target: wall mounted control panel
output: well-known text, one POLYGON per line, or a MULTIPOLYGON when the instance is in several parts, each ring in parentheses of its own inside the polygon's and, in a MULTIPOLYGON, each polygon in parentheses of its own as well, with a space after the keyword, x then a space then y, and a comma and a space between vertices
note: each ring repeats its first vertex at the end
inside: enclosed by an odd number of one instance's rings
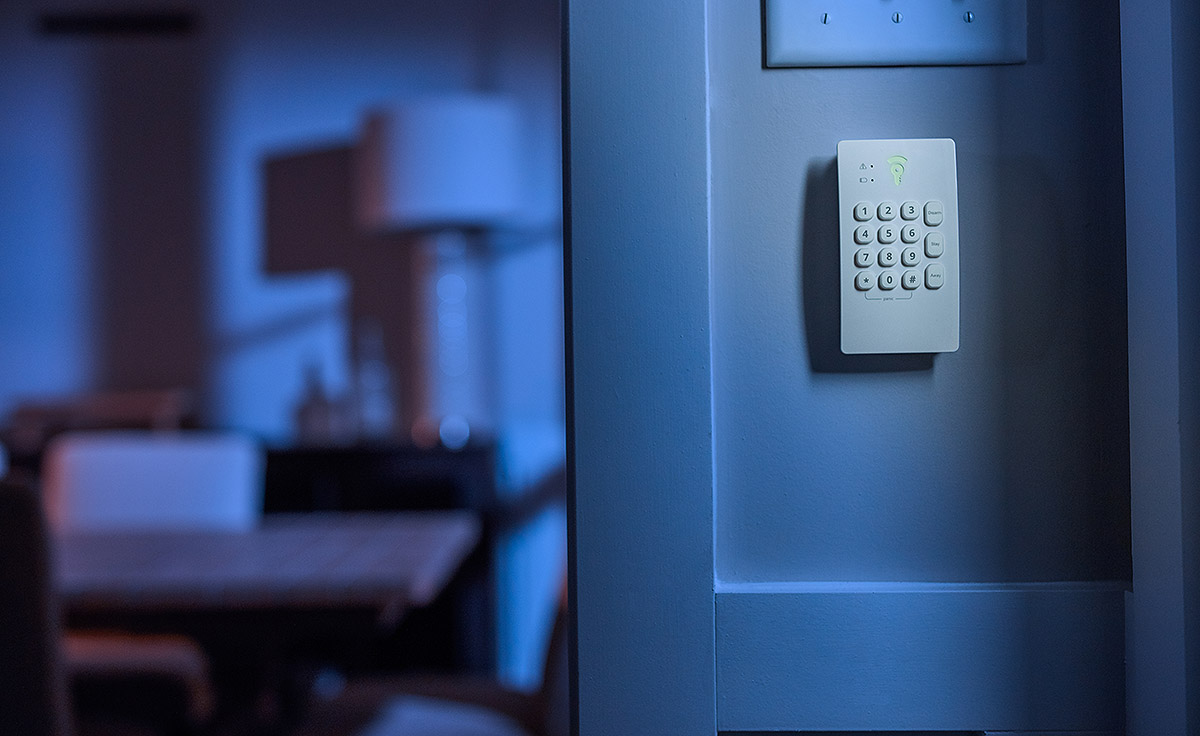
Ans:
POLYGON ((840 234, 841 352, 848 354, 918 353, 954 352, 959 346, 959 236, 955 142, 951 139, 843 140, 838 145, 839 216, 840 234))
POLYGON ((1012 64, 1027 61, 1027 0, 765 0, 765 64, 770 67, 801 67, 1012 64))

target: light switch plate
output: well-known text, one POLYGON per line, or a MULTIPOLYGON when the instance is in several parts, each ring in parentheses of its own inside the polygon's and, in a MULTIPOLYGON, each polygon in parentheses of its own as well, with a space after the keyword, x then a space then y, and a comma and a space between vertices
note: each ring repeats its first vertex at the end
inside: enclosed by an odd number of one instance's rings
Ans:
POLYGON ((1027 0, 765 0, 765 58, 767 67, 804 67, 1012 64, 1027 61, 1027 0))

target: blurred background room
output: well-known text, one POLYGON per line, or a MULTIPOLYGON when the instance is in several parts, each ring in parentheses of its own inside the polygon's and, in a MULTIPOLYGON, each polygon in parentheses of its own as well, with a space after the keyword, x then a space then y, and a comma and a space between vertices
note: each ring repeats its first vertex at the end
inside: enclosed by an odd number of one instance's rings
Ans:
POLYGON ((47 611, 32 615, 50 631, 49 703, 77 733, 421 733, 420 724, 465 717, 464 733, 550 733, 554 636, 566 573, 559 10, 557 0, 345 0, 335 3, 270 0, 13 0, 0 8, 0 442, 7 457, 6 486, 33 547, 5 546, 9 606, 21 585, 47 590, 47 611), (438 711, 435 695, 476 703, 438 711), (36 574, 39 548, 48 556, 44 577, 36 574))

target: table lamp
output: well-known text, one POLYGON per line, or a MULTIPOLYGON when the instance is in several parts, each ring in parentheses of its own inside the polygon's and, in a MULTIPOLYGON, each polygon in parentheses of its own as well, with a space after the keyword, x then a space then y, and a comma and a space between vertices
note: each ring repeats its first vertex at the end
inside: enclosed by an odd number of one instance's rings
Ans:
POLYGON ((481 360, 488 341, 481 314, 481 273, 472 255, 483 231, 511 222, 520 209, 519 121, 515 102, 500 95, 463 94, 426 98, 376 109, 366 115, 358 148, 356 204, 360 226, 373 233, 419 233, 428 257, 419 297, 418 386, 413 426, 408 428, 414 441, 424 446, 440 442, 453 449, 466 445, 472 433, 491 428, 492 416, 489 382, 481 360))

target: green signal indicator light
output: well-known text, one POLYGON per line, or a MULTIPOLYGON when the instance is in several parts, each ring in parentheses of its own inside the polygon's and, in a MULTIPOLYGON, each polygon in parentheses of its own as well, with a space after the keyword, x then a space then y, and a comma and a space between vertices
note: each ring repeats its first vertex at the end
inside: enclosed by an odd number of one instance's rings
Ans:
POLYGON ((889 170, 896 186, 901 186, 902 180, 908 159, 898 154, 887 159, 890 168, 889 170))

